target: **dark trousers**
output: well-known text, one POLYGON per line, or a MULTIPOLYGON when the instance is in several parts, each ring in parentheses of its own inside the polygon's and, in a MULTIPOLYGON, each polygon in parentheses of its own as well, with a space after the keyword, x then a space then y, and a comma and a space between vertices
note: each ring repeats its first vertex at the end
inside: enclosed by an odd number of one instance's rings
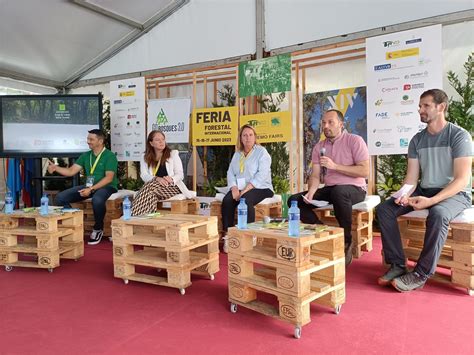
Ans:
MULTIPOLYGON (((352 241, 351 228, 352 230, 352 205, 360 202, 364 200, 366 195, 366 191, 359 187, 351 185, 337 185, 333 186, 326 186, 317 190, 312 199, 327 201, 334 206, 334 213, 340 227, 344 229, 344 235, 345 243, 348 244, 352 241)), ((297 200, 300 211, 300 218, 303 223, 312 224, 322 224, 313 211, 314 206, 303 201, 303 197, 309 191, 305 191, 291 196, 288 200, 288 205, 290 208, 292 200, 297 200)))
MULTIPOLYGON (((272 190, 268 189, 258 189, 254 188, 249 191, 241 196, 244 198, 248 208, 248 223, 251 223, 255 221, 255 210, 254 206, 256 205, 266 198, 273 197, 274 194, 272 190)), ((222 218, 223 230, 226 231, 230 227, 235 225, 235 210, 239 202, 233 199, 231 190, 223 197, 222 206, 222 218)))
MULTIPOLYGON (((429 208, 429 212, 426 222, 426 229, 423 248, 414 270, 422 276, 429 277, 434 273, 441 253, 446 240, 450 221, 465 209, 471 207, 471 199, 466 193, 461 192, 429 208)), ((414 210, 409 206, 402 206, 395 204, 394 199, 390 198, 377 207, 376 211, 378 218, 381 232, 384 256, 386 262, 390 264, 405 265, 405 255, 403 249, 400 233, 397 221, 397 217, 414 210)), ((442 189, 423 189, 418 186, 412 196, 420 196, 431 197, 437 194, 442 189)))
MULTIPOLYGON (((93 229, 98 230, 103 230, 103 222, 106 212, 106 203, 108 199, 111 195, 117 191, 114 187, 110 186, 106 186, 97 190, 92 196, 92 203, 95 223, 93 229)), ((63 206, 67 208, 71 208, 70 202, 71 203, 82 201, 88 199, 89 197, 81 197, 78 191, 83 189, 86 187, 83 185, 81 186, 76 186, 63 191, 58 194, 55 199, 55 205, 59 206, 63 206)))

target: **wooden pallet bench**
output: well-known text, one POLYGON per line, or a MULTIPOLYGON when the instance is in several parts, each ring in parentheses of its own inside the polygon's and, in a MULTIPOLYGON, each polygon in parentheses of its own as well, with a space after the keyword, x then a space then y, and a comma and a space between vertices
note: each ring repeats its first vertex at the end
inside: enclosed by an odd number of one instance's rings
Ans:
POLYGON ((182 214, 164 214, 151 218, 134 217, 126 221, 119 219, 112 222, 114 265, 114 276, 123 279, 126 284, 130 280, 148 283, 156 285, 178 288, 183 295, 185 293, 185 289, 191 285, 191 274, 207 276, 214 280, 214 274, 219 271, 219 256, 217 222, 216 217, 210 217, 182 214), (136 266, 162 270, 166 272, 166 277, 136 272, 136 266))
POLYGON ((338 315, 345 300, 345 277, 344 238, 343 229, 329 226, 307 226, 315 230, 305 230, 299 238, 289 237, 287 229, 270 229, 258 222, 249 225, 250 229, 242 230, 233 227, 228 230, 229 244, 228 269, 229 287, 229 300, 231 304, 231 311, 235 313, 238 305, 289 322, 295 326, 294 333, 295 338, 300 338, 302 326, 310 322, 310 304, 313 302, 333 308, 338 315), (271 294, 278 299, 278 307, 261 301, 257 293, 271 294), (263 229, 254 229, 254 226, 263 226, 263 229))
POLYGON ((199 214, 200 208, 200 204, 198 198, 192 198, 190 199, 182 199, 170 200, 159 202, 158 201, 157 208, 158 211, 168 211, 174 214, 195 214, 195 215, 199 214))
MULTIPOLYGON (((282 215, 282 207, 281 198, 278 194, 273 197, 268 199, 265 199, 260 203, 255 206, 255 221, 262 221, 265 216, 273 218, 280 218, 282 215)), ((218 217, 218 225, 219 231, 221 235, 223 234, 222 219, 222 199, 224 196, 224 194, 216 194, 216 200, 210 203, 210 215, 218 217)), ((237 221, 237 210, 236 208, 235 217, 235 221, 237 221)))
POLYGON ((72 259, 77 260, 84 255, 83 228, 83 211, 65 212, 52 212, 46 216, 41 216, 38 211, 26 212, 17 209, 13 214, 0 214, 0 265, 4 265, 6 270, 10 271, 15 267, 45 268, 52 272, 55 267, 60 267, 60 259, 72 259))
MULTIPOLYGON (((364 252, 369 252, 373 249, 372 245, 373 239, 373 229, 374 209, 380 202, 380 196, 367 196, 365 201, 358 204, 353 205, 352 214, 352 228, 351 232, 353 243, 354 241, 353 256, 356 258, 360 258, 364 252)), ((313 211, 324 225, 339 226, 339 225, 334 215, 334 211, 332 205, 320 208, 313 209, 313 211)))
MULTIPOLYGON (((438 262, 438 267, 449 270, 449 274, 436 272, 430 279, 436 281, 453 284, 465 288, 470 296, 474 296, 474 221, 470 222, 463 221, 458 217, 450 223, 447 239, 438 262)), ((408 260, 416 262, 420 256, 423 245, 427 212, 417 211, 399 217, 398 222, 404 248, 405 255, 408 260)))

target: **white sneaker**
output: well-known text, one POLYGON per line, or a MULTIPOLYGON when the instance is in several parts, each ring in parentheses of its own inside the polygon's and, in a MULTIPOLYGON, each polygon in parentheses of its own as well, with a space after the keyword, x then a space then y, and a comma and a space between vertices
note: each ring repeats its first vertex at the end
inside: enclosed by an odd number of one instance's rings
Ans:
POLYGON ((228 237, 226 234, 222 239, 224 243, 223 246, 223 251, 224 253, 228 253, 228 237))

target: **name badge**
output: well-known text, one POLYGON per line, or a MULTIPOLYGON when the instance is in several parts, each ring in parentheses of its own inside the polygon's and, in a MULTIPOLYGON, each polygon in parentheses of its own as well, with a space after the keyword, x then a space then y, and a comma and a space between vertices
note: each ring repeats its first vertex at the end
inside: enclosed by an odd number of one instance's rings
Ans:
POLYGON ((237 181, 237 186, 239 190, 243 190, 245 188, 246 184, 245 178, 238 178, 237 181))
POLYGON ((94 184, 94 176, 87 176, 86 181, 86 187, 92 187, 94 184))

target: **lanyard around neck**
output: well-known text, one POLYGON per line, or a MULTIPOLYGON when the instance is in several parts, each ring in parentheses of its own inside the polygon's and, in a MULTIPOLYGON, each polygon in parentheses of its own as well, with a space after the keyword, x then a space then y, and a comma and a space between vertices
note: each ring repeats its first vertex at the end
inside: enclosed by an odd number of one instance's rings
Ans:
POLYGON ((155 167, 153 172, 153 176, 156 176, 156 174, 159 168, 161 161, 161 157, 159 161, 158 161, 156 166, 155 167))
POLYGON ((241 175, 244 171, 244 168, 245 162, 250 156, 252 153, 254 149, 254 147, 253 146, 249 153, 245 156, 243 151, 242 150, 239 162, 239 168, 241 175))
POLYGON ((94 163, 92 166, 92 159, 93 151, 91 151, 90 158, 90 174, 92 175, 94 172, 100 159, 102 154, 105 150, 106 148, 104 147, 103 149, 96 158, 94 163))

